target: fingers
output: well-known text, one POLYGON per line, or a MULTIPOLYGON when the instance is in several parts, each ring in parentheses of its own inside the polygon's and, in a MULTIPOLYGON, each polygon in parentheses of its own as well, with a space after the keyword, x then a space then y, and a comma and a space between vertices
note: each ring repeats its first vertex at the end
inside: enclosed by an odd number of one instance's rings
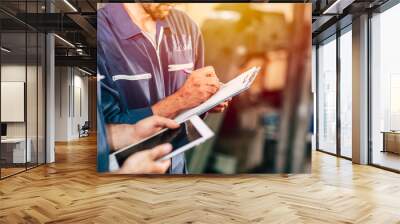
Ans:
POLYGON ((225 101, 216 106, 216 108, 225 108, 229 105, 228 101, 225 101))
POLYGON ((167 144, 163 144, 156 147, 150 150, 150 157, 152 160, 156 160, 167 154, 172 151, 172 145, 168 143, 167 144))
POLYGON ((160 174, 165 173, 168 168, 171 164, 171 160, 157 161, 156 160, 169 153, 172 149, 172 145, 170 144, 162 144, 164 145, 160 145, 150 150, 150 154, 149 155, 151 160, 153 161, 151 167, 151 173, 156 173, 160 174))
MULTIPOLYGON (((202 85, 211 86, 215 88, 219 89, 221 84, 217 76, 213 67, 212 66, 208 66, 196 70, 194 71, 194 75, 197 77, 195 82, 198 84, 202 85)), ((212 91, 215 92, 217 91, 212 91)))
POLYGON ((171 164, 171 160, 167 160, 163 161, 155 162, 153 166, 152 165, 151 173, 156 174, 161 174, 165 173, 171 164))
POLYGON ((220 113, 224 112, 225 108, 216 108, 211 111, 215 113, 220 113))
POLYGON ((224 104, 221 104, 219 105, 215 107, 214 107, 216 111, 220 111, 221 112, 228 106, 224 104))
POLYGON ((229 101, 225 101, 221 103, 210 110, 210 112, 215 112, 219 113, 225 111, 225 110, 228 106, 229 105, 229 101))
POLYGON ((209 112, 216 113, 221 113, 225 111, 225 108, 214 108, 209 112))
POLYGON ((216 77, 216 74, 214 68, 211 66, 207 66, 205 67, 200 69, 200 71, 208 77, 216 77))
POLYGON ((170 160, 162 161, 156 161, 161 157, 167 154, 172 150, 172 146, 169 144, 163 144, 149 150, 144 150, 133 154, 129 156, 122 166, 118 173, 125 174, 160 174, 165 173, 168 168, 171 164, 170 160))
POLYGON ((217 76, 213 67, 212 66, 208 66, 201 68, 197 70, 196 70, 199 75, 207 77, 208 80, 212 80, 212 82, 219 86, 219 80, 217 76))
POLYGON ((206 92, 212 95, 216 93, 218 90, 218 88, 214 86, 207 86, 206 88, 206 92))
POLYGON ((212 86, 213 86, 219 89, 221 84, 220 83, 219 79, 215 76, 216 77, 208 77, 206 80, 207 85, 212 86))
POLYGON ((155 122, 155 126, 164 127, 174 129, 179 127, 179 124, 175 121, 174 120, 159 116, 155 116, 154 118, 155 122))

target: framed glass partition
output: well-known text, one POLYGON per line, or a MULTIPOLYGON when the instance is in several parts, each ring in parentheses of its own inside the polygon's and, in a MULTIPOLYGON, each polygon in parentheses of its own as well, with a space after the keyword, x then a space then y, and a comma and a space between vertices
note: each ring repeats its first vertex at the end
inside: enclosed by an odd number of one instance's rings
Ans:
MULTIPOLYGON (((368 35, 369 44, 367 49, 369 53, 368 64, 368 97, 369 119, 368 123, 369 133, 368 145, 369 151, 369 164, 394 171, 400 172, 400 103, 398 99, 400 94, 400 64, 397 56, 400 51, 400 34, 396 28, 400 19, 400 4, 396 1, 388 1, 375 9, 369 18, 369 32, 363 35, 368 35)), ((353 41, 352 24, 336 32, 336 36, 327 39, 317 44, 317 67, 316 71, 317 79, 317 142, 318 150, 349 159, 352 159, 352 100, 353 96, 352 91, 352 45, 353 41)))
POLYGON ((317 114, 317 150, 349 159, 352 157, 352 26, 350 24, 330 37, 318 44, 316 60, 317 92, 316 114, 317 114))
POLYGON ((396 28, 400 19, 400 4, 398 4, 380 13, 374 14, 371 19, 371 63, 370 86, 370 139, 372 143, 370 151, 370 162, 374 165, 386 168, 393 170, 400 171, 400 102, 399 98, 400 94, 400 64, 398 59, 398 55, 400 51, 400 34, 396 28))
POLYGON ((45 162, 45 67, 45 61, 46 57, 45 46, 46 43, 45 34, 17 19, 27 13, 38 13, 43 11, 44 1, 0 1, 0 45, 1 49, 0 64, 0 88, 1 92, 0 107, 1 134, 0 155, 0 179, 4 178, 37 166, 45 162))
POLYGON ((38 59, 38 50, 37 46, 38 38, 38 34, 34 32, 27 32, 27 44, 28 60, 26 65, 27 67, 27 75, 26 73, 27 81, 26 91, 27 93, 26 102, 27 124, 27 140, 28 144, 27 151, 30 151, 30 159, 27 163, 27 168, 33 167, 37 165, 38 153, 38 140, 37 136, 38 118, 38 113, 37 109, 38 101, 38 65, 37 67, 38 59))
POLYGON ((340 114, 340 155, 344 157, 351 158, 352 156, 352 32, 351 25, 341 31, 341 36, 339 37, 340 45, 339 55, 340 67, 340 91, 339 95, 340 99, 340 108, 339 106, 340 114))
POLYGON ((336 98, 337 94, 336 87, 336 79, 337 75, 336 70, 336 35, 331 37, 319 45, 317 54, 318 54, 317 60, 318 66, 317 73, 318 71, 318 85, 317 89, 318 99, 317 107, 318 107, 318 145, 318 150, 325 151, 336 155, 337 142, 336 133, 337 132, 336 125, 336 98))
POLYGON ((2 56, 1 58, 1 103, 0 107, 1 113, 2 137, 1 142, 1 171, 2 177, 9 176, 22 171, 26 170, 26 162, 29 161, 31 155, 28 147, 26 133, 27 135, 26 116, 26 80, 27 70, 26 61, 27 57, 26 46, 26 32, 16 32, 4 33, 4 31, 1 35, 2 56))
POLYGON ((46 96, 46 78, 45 74, 46 58, 46 37, 44 33, 38 33, 38 40, 37 45, 38 49, 37 78, 37 137, 37 161, 38 165, 44 164, 46 161, 46 148, 45 137, 46 131, 45 133, 46 119, 46 102, 45 104, 46 96))

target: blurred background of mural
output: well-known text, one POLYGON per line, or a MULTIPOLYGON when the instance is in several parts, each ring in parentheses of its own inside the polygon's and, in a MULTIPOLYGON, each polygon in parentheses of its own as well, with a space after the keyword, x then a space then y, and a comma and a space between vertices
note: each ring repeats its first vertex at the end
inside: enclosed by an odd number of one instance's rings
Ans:
POLYGON ((302 173, 310 171, 311 155, 312 109, 311 76, 311 4, 273 3, 238 3, 234 4, 220 3, 180 3, 175 7, 186 12, 200 27, 204 37, 205 45, 206 65, 211 65, 215 67, 217 74, 222 82, 229 80, 252 66, 261 66, 263 70, 250 90, 233 99, 227 111, 222 114, 209 114, 206 121, 216 133, 216 138, 200 146, 196 150, 192 150, 187 154, 189 173, 302 173))

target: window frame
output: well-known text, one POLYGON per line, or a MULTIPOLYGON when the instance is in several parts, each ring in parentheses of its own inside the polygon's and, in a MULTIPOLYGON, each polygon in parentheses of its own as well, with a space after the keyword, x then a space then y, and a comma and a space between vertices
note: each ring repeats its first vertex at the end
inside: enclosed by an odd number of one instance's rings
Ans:
POLYGON ((341 100, 340 93, 341 70, 340 63, 340 37, 348 32, 352 32, 352 23, 350 23, 338 30, 333 34, 324 39, 319 41, 316 45, 316 67, 315 69, 316 73, 315 78, 316 76, 316 116, 316 150, 321 152, 349 160, 350 160, 351 162, 352 158, 342 155, 341 144, 341 130, 340 107, 341 100), (320 82, 319 65, 319 52, 318 50, 321 44, 325 44, 331 41, 336 41, 336 62, 335 60, 336 66, 336 152, 334 153, 328 151, 320 148, 319 137, 320 130, 319 123, 319 115, 320 109, 318 105, 320 100, 319 93, 320 82))

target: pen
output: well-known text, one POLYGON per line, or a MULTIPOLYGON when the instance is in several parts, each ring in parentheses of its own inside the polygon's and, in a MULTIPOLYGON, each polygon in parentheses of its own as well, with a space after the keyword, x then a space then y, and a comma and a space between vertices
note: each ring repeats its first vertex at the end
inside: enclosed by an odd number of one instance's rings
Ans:
POLYGON ((184 73, 189 74, 193 73, 192 72, 192 71, 187 69, 183 69, 184 73))

